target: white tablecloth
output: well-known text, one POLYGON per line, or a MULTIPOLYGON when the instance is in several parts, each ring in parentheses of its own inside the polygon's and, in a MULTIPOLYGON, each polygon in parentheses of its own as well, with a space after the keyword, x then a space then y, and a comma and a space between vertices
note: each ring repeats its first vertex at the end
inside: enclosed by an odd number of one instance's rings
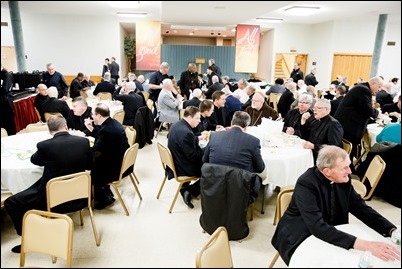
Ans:
POLYGON ((373 146, 376 142, 376 138, 379 133, 383 130, 383 127, 379 126, 377 123, 367 124, 367 131, 369 135, 371 146, 373 146))
POLYGON ((14 194, 23 190, 29 187, 41 177, 43 173, 43 167, 36 166, 30 162, 30 156, 37 150, 36 145, 39 142, 53 137, 46 131, 44 132, 40 132, 24 133, 1 138, 1 191, 10 191, 14 194))
MULTIPOLYGON (((311 235, 297 248, 292 257, 289 264, 289 267, 298 268, 327 268, 331 267, 334 268, 357 268, 359 260, 364 251, 352 249, 348 250, 328 243, 319 239, 312 235, 311 235)), ((346 224, 335 227, 340 230, 356 236, 365 240, 386 242, 392 244, 390 237, 386 238, 376 232, 361 222, 357 224, 346 224)), ((373 257, 373 268, 401 268, 401 261, 384 261, 374 256, 373 257)))
POLYGON ((280 133, 267 135, 266 130, 264 130, 260 127, 248 127, 247 132, 255 136, 260 139, 262 147, 261 148, 261 154, 265 164, 265 169, 260 175, 263 180, 263 184, 265 185, 269 183, 272 186, 277 186, 281 187, 295 184, 299 176, 305 172, 306 170, 314 165, 313 155, 311 150, 302 148, 301 141, 298 137, 286 135, 285 133, 280 133))

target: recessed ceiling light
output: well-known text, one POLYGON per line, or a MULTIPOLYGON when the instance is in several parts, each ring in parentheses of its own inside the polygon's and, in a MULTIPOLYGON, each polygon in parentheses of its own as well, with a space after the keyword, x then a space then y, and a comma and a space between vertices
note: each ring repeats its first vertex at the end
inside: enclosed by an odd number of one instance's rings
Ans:
POLYGON ((292 6, 292 7, 285 9, 284 12, 286 15, 297 16, 306 16, 315 14, 319 12, 320 7, 316 7, 300 6, 292 6))
POLYGON ((186 30, 195 30, 193 29, 202 30, 211 30, 222 31, 226 31, 226 27, 214 26, 200 26, 182 25, 171 25, 170 27, 171 29, 186 30))
POLYGON ((256 18, 257 21, 267 23, 282 23, 283 21, 283 19, 271 18, 256 18))
POLYGON ((142 18, 147 16, 147 13, 143 13, 129 12, 116 12, 117 16, 122 17, 138 18, 142 18))

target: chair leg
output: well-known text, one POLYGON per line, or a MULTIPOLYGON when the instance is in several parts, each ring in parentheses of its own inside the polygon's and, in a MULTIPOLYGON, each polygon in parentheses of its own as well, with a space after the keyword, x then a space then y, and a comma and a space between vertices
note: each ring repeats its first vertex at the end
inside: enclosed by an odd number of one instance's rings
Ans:
POLYGON ((269 268, 273 268, 273 267, 277 260, 279 256, 279 252, 276 252, 276 253, 268 267, 269 268))
POLYGON ((174 197, 171 205, 169 211, 169 213, 171 213, 176 201, 181 188, 183 184, 184 183, 180 183, 178 187, 174 197))
POLYGON ((114 184, 110 184, 114 189, 123 208, 127 216, 129 216, 129 213, 124 202, 118 189, 116 185, 114 184))
POLYGON ((134 172, 130 174, 130 178, 133 185, 137 194, 138 195, 140 200, 142 200, 142 197, 136 184, 135 179, 137 178, 134 173, 134 172))
POLYGON ((167 177, 166 175, 163 180, 157 195, 157 199, 159 199, 160 195, 166 181, 167 177))
POLYGON ((250 217, 250 221, 254 220, 253 219, 254 213, 254 203, 252 203, 249 205, 250 217))
POLYGON ((140 183, 137 177, 133 171, 133 173, 134 177, 137 184, 141 184, 140 183))
POLYGON ((264 214, 265 213, 264 208, 265 210, 265 197, 266 189, 268 185, 264 185, 263 192, 262 200, 261 205, 261 214, 264 214))
POLYGON ((157 136, 159 133, 163 125, 163 122, 160 122, 160 125, 155 136, 156 139, 157 137, 157 136))
POLYGON ((91 207, 88 207, 88 209, 91 221, 92 226, 95 239, 97 247, 98 246, 100 245, 100 241, 99 236, 98 236, 96 227, 94 219, 93 212, 91 207))

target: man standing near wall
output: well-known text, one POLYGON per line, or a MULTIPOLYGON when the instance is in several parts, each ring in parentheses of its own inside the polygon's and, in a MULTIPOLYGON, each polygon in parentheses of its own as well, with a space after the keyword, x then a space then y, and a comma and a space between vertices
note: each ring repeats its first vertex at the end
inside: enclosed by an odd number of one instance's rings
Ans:
POLYGON ((111 57, 111 62, 109 66, 111 77, 111 78, 115 79, 115 83, 116 85, 118 84, 119 74, 119 66, 116 62, 116 58, 115 57, 111 57))

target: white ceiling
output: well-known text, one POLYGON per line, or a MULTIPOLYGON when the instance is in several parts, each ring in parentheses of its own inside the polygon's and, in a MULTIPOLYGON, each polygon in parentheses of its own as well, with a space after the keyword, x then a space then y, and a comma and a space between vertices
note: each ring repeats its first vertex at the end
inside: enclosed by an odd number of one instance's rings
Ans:
MULTIPOLYGON (((285 23, 312 24, 335 20, 378 20, 378 14, 389 14, 388 21, 401 22, 401 1, 395 1, 269 1, 243 1, 239 2, 225 1, 140 1, 140 8, 113 8, 109 4, 117 2, 99 1, 71 1, 18 1, 22 13, 26 12, 42 14, 66 14, 115 16, 117 11, 138 12, 144 12, 148 13, 146 20, 156 20, 162 22, 162 35, 177 35, 188 36, 190 32, 194 31, 194 36, 215 36, 219 33, 223 36, 233 37, 236 33, 231 31, 238 24, 247 24, 260 25, 262 32, 276 27, 277 24, 262 24, 254 19, 258 17, 281 18, 285 23), (287 16, 283 14, 283 10, 292 6, 311 6, 320 7, 320 11, 317 15, 305 16, 287 16), (208 29, 203 31, 191 29, 174 31, 170 28, 170 24, 179 25, 210 27, 214 26, 225 27, 227 31, 221 31, 208 29)), ((119 18, 119 20, 128 33, 134 33, 136 19, 119 18)), ((8 1, 1 1, 1 8, 8 8, 8 1)))

